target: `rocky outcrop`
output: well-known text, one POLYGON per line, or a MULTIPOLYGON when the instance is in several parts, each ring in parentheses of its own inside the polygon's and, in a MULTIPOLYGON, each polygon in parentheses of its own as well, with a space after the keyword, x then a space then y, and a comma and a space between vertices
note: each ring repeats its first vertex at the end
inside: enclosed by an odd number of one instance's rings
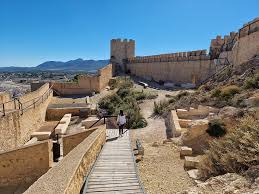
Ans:
POLYGON ((191 188, 185 191, 178 193, 179 194, 231 194, 255 194, 259 193, 259 178, 255 179, 253 183, 249 181, 244 177, 234 173, 229 173, 224 175, 213 177, 204 182, 201 182, 197 184, 197 186, 191 188))

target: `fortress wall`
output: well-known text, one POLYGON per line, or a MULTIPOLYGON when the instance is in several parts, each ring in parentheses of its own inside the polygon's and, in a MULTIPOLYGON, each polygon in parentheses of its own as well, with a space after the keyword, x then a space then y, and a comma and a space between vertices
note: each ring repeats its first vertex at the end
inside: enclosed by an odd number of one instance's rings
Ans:
MULTIPOLYGON (((13 110, 12 112, 8 112, 5 116, 0 117, 0 151, 4 151, 12 149, 21 146, 29 140, 32 132, 38 129, 45 120, 46 110, 49 103, 52 97, 52 92, 49 97, 44 99, 43 104, 41 100, 35 106, 32 106, 22 113, 21 111, 17 110, 13 110)), ((29 92, 26 96, 22 99, 26 101, 44 93, 49 89, 45 86, 40 88, 38 92, 33 92, 31 96, 29 92)))
POLYGON ((17 149, 11 150, 7 152, 0 152, 0 187, 7 186, 15 186, 21 184, 31 184, 38 179, 41 175, 45 173, 52 167, 53 155, 52 148, 53 144, 50 140, 30 145, 21 147, 17 149))
POLYGON ((53 82, 53 89, 55 90, 62 95, 73 95, 77 94, 81 95, 85 94, 89 94, 93 92, 99 92, 108 85, 109 79, 112 78, 112 65, 110 64, 98 70, 98 74, 96 75, 83 75, 79 76, 78 81, 79 82, 53 82))
POLYGON ((214 71, 211 60, 195 60, 191 61, 182 61, 160 62, 153 62, 135 63, 131 63, 127 64, 127 68, 130 70, 131 74, 151 80, 152 78, 156 81, 172 82, 177 83, 196 83, 199 81, 201 81, 207 77, 210 73, 214 71))
MULTIPOLYGON (((258 27, 258 31, 250 34, 246 36, 241 37, 233 48, 232 51, 232 61, 234 65, 239 65, 247 61, 253 57, 257 54, 259 54, 259 26, 258 27)), ((258 24, 259 25, 259 21, 258 24)))

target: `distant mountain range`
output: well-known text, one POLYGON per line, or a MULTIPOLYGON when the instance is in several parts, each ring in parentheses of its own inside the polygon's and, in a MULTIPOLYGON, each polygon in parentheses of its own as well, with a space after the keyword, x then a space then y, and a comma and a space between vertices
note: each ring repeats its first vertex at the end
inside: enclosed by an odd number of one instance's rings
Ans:
POLYGON ((109 60, 84 60, 80 58, 79 59, 67 61, 68 62, 54 61, 48 61, 41 64, 35 67, 13 67, 15 66, 7 67, 0 67, 0 72, 20 72, 25 71, 23 72, 34 71, 82 71, 93 72, 103 67, 109 63, 109 60))

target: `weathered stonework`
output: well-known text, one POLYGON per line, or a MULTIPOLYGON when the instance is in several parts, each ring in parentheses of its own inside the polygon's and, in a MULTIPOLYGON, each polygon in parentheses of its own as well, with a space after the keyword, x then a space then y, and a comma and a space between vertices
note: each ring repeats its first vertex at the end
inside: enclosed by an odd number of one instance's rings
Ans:
POLYGON ((30 139, 30 135, 39 128, 41 124, 45 121, 46 110, 49 103, 52 97, 52 92, 49 96, 45 96, 44 99, 40 99, 34 106, 32 105, 33 101, 31 100, 41 96, 49 90, 49 84, 45 84, 36 91, 27 94, 21 97, 20 100, 23 103, 23 107, 29 107, 22 112, 19 110, 13 110, 5 115, 0 117, 0 151, 4 151, 16 148, 23 145, 30 139))
POLYGON ((40 176, 48 171, 52 166, 53 157, 52 150, 52 142, 49 140, 38 143, 36 143, 26 146, 20 147, 20 148, 0 153, 0 187, 7 186, 17 185, 26 183, 27 184, 32 183, 37 180, 40 176))
POLYGON ((238 32, 230 32, 230 34, 222 37, 218 35, 216 38, 211 40, 209 55, 206 50, 198 50, 194 51, 173 53, 148 56, 135 57, 134 49, 135 43, 132 39, 130 42, 111 39, 111 63, 115 66, 119 66, 118 70, 141 77, 148 80, 153 80, 159 82, 171 82, 179 84, 187 84, 185 83, 199 84, 215 73, 219 69, 224 65, 233 64, 235 67, 247 61, 259 53, 259 18, 257 18, 242 27, 238 32))

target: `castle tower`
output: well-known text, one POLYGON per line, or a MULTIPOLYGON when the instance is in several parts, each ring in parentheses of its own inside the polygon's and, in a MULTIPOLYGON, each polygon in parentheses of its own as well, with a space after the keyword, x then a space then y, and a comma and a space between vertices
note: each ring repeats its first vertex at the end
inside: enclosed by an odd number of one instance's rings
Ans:
POLYGON ((115 74, 119 72, 125 72, 126 70, 126 59, 133 57, 135 57, 135 41, 131 39, 130 40, 124 39, 125 40, 117 39, 112 39, 110 45, 110 60, 113 65, 114 73, 115 74))

